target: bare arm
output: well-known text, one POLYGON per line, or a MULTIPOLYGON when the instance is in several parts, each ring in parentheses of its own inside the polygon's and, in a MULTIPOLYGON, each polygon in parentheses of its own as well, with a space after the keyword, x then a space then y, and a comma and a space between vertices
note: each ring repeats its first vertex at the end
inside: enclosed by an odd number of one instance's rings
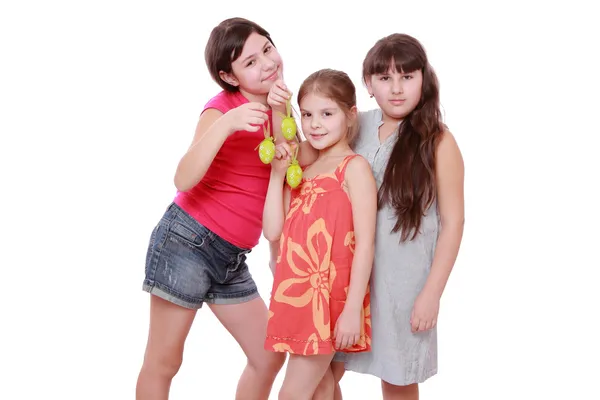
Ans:
MULTIPOLYGON (((271 255, 269 266, 273 274, 275 274, 275 269, 280 248, 280 237, 278 237, 277 240, 269 241, 270 247, 270 257, 271 255)), ((283 199, 284 219, 285 221, 285 216, 289 212, 291 193, 288 187, 284 185, 283 194, 283 199)))
POLYGON ((456 259, 462 239, 464 224, 464 165, 462 156, 458 146, 451 132, 445 132, 443 137, 438 146, 436 157, 437 198, 441 222, 441 228, 436 247, 432 267, 422 292, 430 293, 439 298, 442 294, 456 259))
POLYGON ((201 116, 198 122, 192 143, 186 153, 179 162, 175 176, 174 181, 176 188, 180 191, 187 191, 196 185, 204 176, 216 155, 231 132, 231 127, 221 111, 214 109, 207 109, 201 116))
POLYGON ((228 136, 235 132, 244 130, 255 132, 261 128, 267 118, 267 107, 254 101, 230 110, 225 114, 218 110, 210 108, 203 112, 198 122, 192 143, 186 153, 179 162, 174 180, 175 185, 179 191, 186 191, 194 187, 203 177, 228 136))
MULTIPOLYGON (((282 232, 285 218, 284 193, 288 187, 284 187, 285 177, 285 167, 281 168, 272 165, 272 170, 265 202, 263 213, 263 233, 266 239, 271 242, 279 240, 282 232)), ((274 160, 273 163, 284 163, 285 161, 274 160)))
POLYGON ((369 281, 373 264, 375 233, 377 209, 377 187, 369 163, 362 157, 356 157, 349 162, 346 172, 346 181, 352 206, 355 241, 355 252, 352 267, 349 288, 345 308, 355 311, 361 310, 369 281))
POLYGON ((307 166, 313 164, 316 160, 318 156, 318 151, 312 147, 308 141, 302 141, 299 145, 298 158, 298 162, 302 167, 307 166))

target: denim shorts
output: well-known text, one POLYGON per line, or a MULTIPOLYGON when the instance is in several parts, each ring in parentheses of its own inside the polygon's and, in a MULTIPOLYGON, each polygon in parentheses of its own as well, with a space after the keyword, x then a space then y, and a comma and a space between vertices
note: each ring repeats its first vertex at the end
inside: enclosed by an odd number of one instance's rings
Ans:
POLYGON ((226 241, 199 223, 173 202, 167 209, 161 219, 152 232, 147 252, 143 290, 183 307, 191 309, 200 309, 204 302, 216 304, 236 304, 246 302, 259 297, 258 290, 245 261, 250 250, 240 248, 226 241))

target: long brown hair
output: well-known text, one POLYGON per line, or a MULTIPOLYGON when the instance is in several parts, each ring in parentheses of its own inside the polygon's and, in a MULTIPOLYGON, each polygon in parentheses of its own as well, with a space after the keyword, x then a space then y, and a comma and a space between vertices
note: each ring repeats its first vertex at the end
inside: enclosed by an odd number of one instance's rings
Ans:
POLYGON ((212 30, 205 48, 205 59, 207 67, 214 81, 218 84, 225 90, 229 92, 235 92, 239 91, 239 87, 231 85, 220 78, 220 71, 227 73, 232 73, 232 63, 239 58, 247 39, 252 33, 256 33, 267 38, 273 46, 275 46, 269 32, 256 23, 243 18, 236 17, 224 20, 212 30))
POLYGON ((297 99, 299 105, 304 97, 309 93, 316 93, 334 101, 345 114, 347 118, 348 128, 347 141, 350 143, 358 132, 358 125, 355 118, 351 115, 351 109, 356 106, 356 92, 355 85, 346 73, 342 71, 330 69, 322 69, 313 73, 304 80, 299 89, 297 99))
POLYGON ((405 117, 399 127, 398 138, 392 150, 383 178, 383 183, 379 191, 380 207, 387 204, 394 208, 397 219, 392 232, 401 231, 401 241, 413 240, 419 232, 423 215, 436 199, 436 147, 446 126, 442 122, 439 98, 439 85, 437 77, 427 58, 425 50, 419 41, 407 34, 393 34, 379 40, 369 51, 363 63, 363 78, 366 82, 372 75, 388 73, 391 66, 398 72, 409 73, 420 70, 423 76, 420 101, 414 110, 405 117))

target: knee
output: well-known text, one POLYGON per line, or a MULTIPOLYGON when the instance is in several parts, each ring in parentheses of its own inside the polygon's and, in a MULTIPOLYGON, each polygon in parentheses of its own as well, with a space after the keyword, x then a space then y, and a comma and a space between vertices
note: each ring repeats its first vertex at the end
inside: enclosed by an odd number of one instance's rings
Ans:
POLYGON ((334 380, 333 374, 328 370, 319 383, 315 392, 312 399, 315 400, 328 400, 332 399, 335 391, 335 387, 336 383, 334 380))
POLYGON ((165 378, 172 379, 178 372, 182 364, 182 355, 178 354, 172 354, 165 353, 161 354, 147 354, 143 363, 143 370, 155 376, 165 378))
POLYGON ((288 389, 284 387, 283 386, 278 395, 278 400, 307 400, 311 399, 311 395, 305 395, 296 391, 293 391, 288 389))
POLYGON ((333 377, 334 380, 336 384, 340 382, 342 378, 345 373, 345 367, 344 363, 340 362, 333 362, 331 365, 331 369, 333 377))
POLYGON ((410 396, 418 394, 418 384, 414 383, 409 385, 401 386, 391 384, 382 380, 382 390, 383 394, 393 395, 400 396, 410 396))
POLYGON ((248 362, 249 366, 255 370, 257 374, 269 377, 273 377, 277 375, 283 366, 285 361, 286 353, 278 352, 272 352, 268 351, 264 356, 259 359, 249 359, 248 362))

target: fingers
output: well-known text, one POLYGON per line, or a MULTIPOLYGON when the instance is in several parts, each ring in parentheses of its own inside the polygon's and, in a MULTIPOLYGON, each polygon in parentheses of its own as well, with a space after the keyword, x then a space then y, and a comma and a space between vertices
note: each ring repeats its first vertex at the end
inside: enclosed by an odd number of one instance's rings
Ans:
POLYGON ((282 93, 289 95, 290 97, 292 93, 291 92, 285 84, 282 79, 278 79, 272 88, 273 91, 284 92, 282 93))
POLYGON ((424 329, 426 331, 432 328, 432 325, 433 321, 429 320, 427 321, 426 321, 424 329))
POLYGON ((285 84, 282 80, 278 80, 272 86, 268 96, 268 103, 273 107, 284 107, 287 100, 291 99, 291 93, 285 84))
POLYGON ((278 150, 283 154, 281 155, 289 156, 287 155, 291 156, 292 155, 294 150, 287 142, 282 142, 284 143, 279 144, 276 146, 276 150, 278 150))
POLYGON ((420 320, 418 317, 413 316, 411 319, 411 331, 414 333, 418 331, 420 320))
POLYGON ((268 118, 268 113, 259 111, 253 110, 248 113, 249 118, 250 117, 255 118, 259 118, 264 121, 265 123, 268 118))
POLYGON ((418 318, 420 317, 413 317, 411 320, 411 331, 414 333, 419 332, 423 332, 432 329, 436 326, 437 322, 435 319, 430 320, 422 319, 418 318))
POLYGON ((343 337, 342 332, 341 334, 340 330, 337 330, 337 332, 335 336, 335 340, 334 344, 337 349, 343 349, 342 343, 343 337))
POLYGON ((247 120, 247 123, 253 125, 259 125, 259 127, 263 125, 266 121, 266 118, 263 118, 254 116, 250 116, 247 120))
POLYGON ((337 344, 339 349, 344 349, 348 347, 349 337, 349 335, 345 334, 341 334, 340 337, 339 341, 336 341, 337 344))
POLYGON ((360 340, 360 334, 341 333, 337 331, 337 324, 333 334, 334 342, 334 346, 337 350, 341 350, 349 348, 357 344, 359 344, 360 340))
POLYGON ((277 148, 276 146, 275 153, 275 158, 279 160, 282 160, 289 159, 291 154, 284 150, 286 149, 277 148))
POLYGON ((273 106, 281 107, 285 106, 286 102, 291 96, 286 93, 288 92, 278 90, 278 91, 273 90, 269 95, 268 103, 273 106))
POLYGON ((354 345, 355 345, 359 344, 360 340, 360 334, 355 334, 351 343, 350 342, 350 347, 354 345))
POLYGON ((247 104, 247 107, 251 109, 251 110, 255 110, 264 113, 268 112, 269 108, 266 106, 260 103, 256 102, 251 102, 247 104))
POLYGON ((256 125, 246 124, 244 128, 245 131, 251 132, 255 132, 262 128, 262 125, 256 125))

